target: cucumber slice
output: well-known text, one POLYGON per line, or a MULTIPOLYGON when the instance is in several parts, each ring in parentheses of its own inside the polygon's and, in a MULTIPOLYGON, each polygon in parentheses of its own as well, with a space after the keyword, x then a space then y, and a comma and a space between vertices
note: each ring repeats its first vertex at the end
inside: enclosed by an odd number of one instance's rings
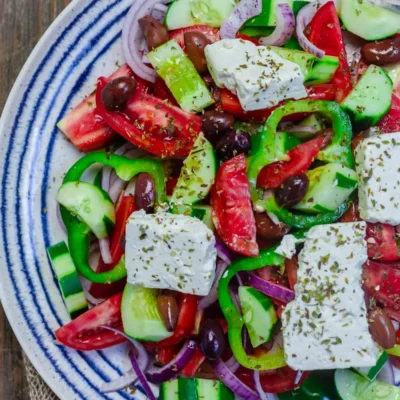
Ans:
POLYGON ((183 110, 196 113, 201 111, 205 108, 214 103, 214 100, 204 81, 199 74, 190 60, 182 49, 175 40, 171 40, 147 54, 147 57, 156 71, 163 79, 173 95, 183 110))
POLYGON ((158 290, 146 288, 136 285, 132 285, 128 283, 124 290, 121 306, 121 310, 124 332, 131 337, 140 340, 155 342, 160 341, 172 335, 172 333, 167 331, 157 306, 157 296, 158 290))
POLYGON ((312 85, 330 82, 339 66, 339 61, 338 57, 330 56, 325 56, 321 59, 312 54, 303 51, 285 48, 276 47, 272 46, 268 46, 268 49, 270 49, 281 57, 287 60, 298 64, 301 69, 305 79, 304 82, 305 85, 312 85))
POLYGON ((77 271, 65 242, 61 242, 46 249, 54 272, 58 281, 66 307, 72 319, 75 318, 84 312, 88 310, 88 305, 77 271))
POLYGON ((171 204, 185 204, 190 205, 198 202, 207 196, 215 180, 217 167, 217 163, 213 147, 209 141, 205 138, 203 133, 200 133, 189 155, 185 160, 176 186, 171 199, 171 204))
POLYGON ((372 4, 365 0, 341 0, 339 10, 339 15, 345 28, 349 31, 360 37, 370 41, 384 39, 397 33, 400 29, 400 15, 372 4))
POLYGON ((270 339, 273 330, 278 320, 273 303, 264 295, 252 287, 241 286, 239 289, 239 298, 243 313, 243 317, 248 330, 251 343, 253 347, 257 347, 270 339))
POLYGON ((297 204, 292 208, 308 213, 328 212, 336 210, 351 194, 356 188, 358 183, 356 172, 340 164, 331 163, 317 168, 306 173, 310 183, 305 197, 297 204))
POLYGON ((170 6, 167 11, 164 22, 168 30, 173 30, 196 25, 207 25, 213 27, 220 27, 227 17, 231 14, 236 4, 235 0, 175 0, 170 6))
POLYGON ((383 351, 378 359, 378 360, 375 366, 371 367, 367 367, 353 368, 354 372, 358 373, 358 374, 371 381, 375 380, 375 379, 384 365, 388 360, 389 356, 385 351, 383 351))
POLYGON ((108 194, 100 188, 94 185, 88 183, 76 181, 63 184, 59 190, 56 198, 58 202, 81 220, 86 223, 98 239, 106 238, 114 226, 115 220, 115 211, 114 206, 108 194))
POLYGON ((371 382, 359 375, 349 370, 336 370, 335 375, 335 381, 336 389, 341 400, 396 400, 400 400, 400 388, 389 384, 378 381, 371 382))
POLYGON ((176 205, 172 204, 172 207, 170 211, 173 214, 179 214, 193 217, 198 219, 202 221, 212 232, 215 228, 212 218, 212 210, 211 206, 203 205, 198 205, 192 206, 181 204, 176 205))
MULTIPOLYGON (((324 123, 321 117, 316 113, 314 113, 309 116, 299 123, 300 126, 304 126, 311 127, 315 128, 318 131, 323 130, 325 127, 324 123)), ((306 141, 313 138, 315 135, 314 133, 304 132, 292 132, 293 136, 294 135, 298 138, 303 141, 306 141)))
POLYGON ((370 65, 357 84, 351 92, 344 100, 341 104, 342 108, 347 112, 352 120, 354 126, 359 130, 367 128, 371 126, 375 126, 380 120, 390 109, 391 103, 393 84, 386 71, 379 67, 374 65, 370 65))
POLYGON ((159 400, 234 400, 235 397, 233 393, 220 381, 209 380, 197 378, 180 378, 178 379, 161 383, 159 400))

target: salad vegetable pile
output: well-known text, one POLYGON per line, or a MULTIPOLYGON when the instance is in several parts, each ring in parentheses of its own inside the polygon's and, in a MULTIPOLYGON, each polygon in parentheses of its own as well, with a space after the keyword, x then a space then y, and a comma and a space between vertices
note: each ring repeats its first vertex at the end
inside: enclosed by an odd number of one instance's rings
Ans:
POLYGON ((60 129, 78 150, 87 153, 67 171, 57 195, 61 221, 68 239, 47 249, 72 321, 54 332, 59 344, 85 351, 104 349, 126 341, 131 368, 116 381, 104 383, 102 392, 114 392, 138 384, 149 399, 268 399, 400 399, 398 367, 400 363, 400 199, 400 15, 394 12, 395 0, 383 6, 377 1, 355 0, 328 1, 278 0, 174 0, 135 0, 127 16, 121 37, 126 63, 109 77, 98 77, 97 89, 58 123, 60 129))

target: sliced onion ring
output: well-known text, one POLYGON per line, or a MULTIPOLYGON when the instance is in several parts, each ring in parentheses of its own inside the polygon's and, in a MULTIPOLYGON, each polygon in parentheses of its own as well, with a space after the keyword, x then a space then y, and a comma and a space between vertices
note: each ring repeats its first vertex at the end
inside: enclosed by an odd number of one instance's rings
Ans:
POLYGON ((131 350, 129 353, 129 357, 134 371, 138 378, 139 382, 147 395, 149 400, 157 400, 152 391, 146 378, 146 377, 141 369, 137 359, 131 350))
POLYGON ((377 377, 380 381, 393 385, 395 384, 395 380, 393 367, 391 363, 387 361, 383 366, 377 377))
POLYGON ((260 400, 259 395, 236 377, 230 370, 222 360, 218 360, 214 362, 213 361, 212 366, 215 372, 223 383, 235 394, 240 397, 247 400, 260 400))
POLYGON ((112 258, 110 248, 110 241, 108 237, 102 239, 100 239, 99 242, 100 253, 104 263, 107 264, 111 264, 112 262, 112 258))
POLYGON ((220 34, 221 38, 226 39, 231 39, 235 38, 237 33, 242 25, 248 20, 260 14, 262 10, 262 0, 241 0, 234 8, 232 12, 228 18, 224 22, 220 29, 220 34))
POLYGON ((153 383, 159 383, 163 382, 168 381, 177 377, 193 355, 197 347, 196 341, 190 340, 185 343, 185 344, 174 359, 171 362, 160 368, 154 367, 147 371, 146 376, 149 381, 153 383))
POLYGON ((302 8, 299 12, 297 16, 296 23, 296 30, 297 38, 301 47, 306 51, 313 54, 319 58, 323 58, 325 56, 325 52, 313 44, 308 39, 305 34, 305 30, 311 21, 318 9, 321 5, 326 3, 329 0, 323 0, 319 2, 312 2, 302 8))
POLYGON ((288 303, 294 300, 296 294, 292 290, 282 286, 273 283, 263 279, 253 273, 250 273, 250 279, 248 285, 253 287, 268 296, 283 302, 288 303))
POLYGON ((275 9, 277 20, 277 24, 275 29, 272 34, 266 37, 261 37, 258 42, 263 45, 278 46, 283 46, 292 36, 295 30, 295 24, 296 22, 294 14, 289 4, 286 3, 282 4, 278 4, 275 9))

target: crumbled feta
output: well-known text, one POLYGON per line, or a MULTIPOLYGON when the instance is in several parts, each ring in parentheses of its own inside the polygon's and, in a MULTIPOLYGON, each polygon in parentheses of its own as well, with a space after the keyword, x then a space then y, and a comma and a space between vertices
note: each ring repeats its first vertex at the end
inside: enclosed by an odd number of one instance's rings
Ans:
POLYGON ((295 300, 288 305, 283 313, 283 333, 285 357, 289 366, 296 370, 311 370, 374 366, 380 353, 369 332, 364 295, 361 285, 362 264, 367 260, 367 245, 365 240, 366 222, 355 223, 342 223, 330 225, 321 225, 313 228, 307 233, 304 247, 299 256, 298 282, 295 287, 295 300))
POLYGON ((359 209, 361 218, 372 223, 379 222, 394 225, 400 224, 400 199, 398 195, 400 192, 400 133, 394 133, 390 134, 378 135, 363 140, 357 147, 355 152, 356 164, 356 168, 359 180, 359 209))
POLYGON ((277 249, 276 248, 275 253, 279 254, 285 257, 290 259, 295 255, 296 251, 296 244, 301 243, 305 240, 301 239, 297 239, 295 236, 288 234, 283 237, 281 242, 277 249))
POLYGON ((286 99, 298 99, 307 97, 307 93, 303 84, 304 77, 300 68, 297 64, 282 58, 270 49, 264 46, 257 46, 250 42, 237 39, 224 39, 206 47, 205 53, 210 72, 218 87, 225 87, 237 95, 244 110, 249 111, 271 107, 286 99))
POLYGON ((126 267, 128 275, 128 282, 132 284, 139 284, 149 288, 171 289, 181 292, 204 296, 208 294, 214 280, 217 254, 215 247, 215 238, 213 233, 202 221, 188 216, 165 213, 153 214, 147 214, 143 211, 139 211, 132 214, 127 223, 126 230, 126 267))

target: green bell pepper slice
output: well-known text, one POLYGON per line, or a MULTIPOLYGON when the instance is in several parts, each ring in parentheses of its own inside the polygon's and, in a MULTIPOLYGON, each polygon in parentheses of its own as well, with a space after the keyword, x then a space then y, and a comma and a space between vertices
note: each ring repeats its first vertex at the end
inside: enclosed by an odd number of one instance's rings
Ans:
MULTIPOLYGON (((219 283, 218 293, 220 306, 228 324, 228 337, 231 349, 238 362, 243 366, 249 369, 256 370, 268 370, 280 368, 286 365, 283 349, 280 348, 272 354, 266 354, 260 357, 248 355, 243 345, 242 334, 243 328, 245 324, 243 317, 235 305, 229 293, 229 285, 231 280, 238 272, 245 271, 251 271, 269 265, 280 265, 284 262, 285 258, 274 251, 279 247, 277 245, 270 248, 261 250, 258 258, 243 258, 232 263, 223 275, 219 283)), ((299 239, 306 237, 304 231, 299 231, 292 234, 299 239)))
MULTIPOLYGON (((117 155, 113 155, 103 152, 97 152, 86 155, 75 163, 67 173, 62 183, 79 181, 86 170, 95 163, 98 163, 115 169, 117 176, 125 181, 128 181, 138 174, 144 172, 150 174, 154 181, 156 197, 156 203, 159 207, 166 203, 165 175, 161 163, 156 160, 144 159, 130 159, 117 155)), ((121 262, 115 266, 112 270, 100 273, 93 271, 88 262, 89 257, 90 237, 91 231, 87 225, 69 212, 66 208, 61 207, 61 215, 67 231, 69 248, 71 255, 78 272, 85 278, 92 282, 102 284, 115 282, 123 278, 127 275, 125 264, 121 262)))
POLYGON ((275 141, 275 137, 280 121, 286 116, 298 113, 313 113, 318 112, 332 120, 332 125, 334 133, 331 144, 319 153, 318 159, 325 162, 330 162, 339 163, 351 168, 354 167, 354 158, 351 150, 352 126, 348 116, 337 103, 323 100, 301 100, 289 102, 281 107, 274 110, 265 125, 263 130, 254 141, 256 147, 252 149, 247 171, 250 187, 252 200, 255 204, 260 198, 261 193, 257 188, 257 178, 263 167, 280 159, 280 154, 274 145, 275 141))
MULTIPOLYGON (((320 213, 316 215, 311 215, 300 213, 295 213, 285 208, 280 207, 273 196, 270 197, 265 201, 264 206, 267 211, 275 215, 279 220, 287 225, 297 229, 309 229, 315 226, 325 224, 331 224, 337 221, 350 207, 355 197, 354 192, 348 199, 339 206, 336 210, 332 212, 320 213)), ((260 201, 259 204, 263 204, 260 201)))

